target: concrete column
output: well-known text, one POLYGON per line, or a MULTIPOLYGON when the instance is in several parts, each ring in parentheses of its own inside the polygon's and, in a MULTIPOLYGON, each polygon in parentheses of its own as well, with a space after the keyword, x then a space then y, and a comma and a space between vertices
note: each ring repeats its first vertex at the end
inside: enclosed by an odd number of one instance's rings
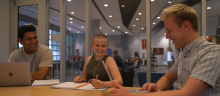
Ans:
MULTIPOLYGON (((91 38, 90 43, 91 45, 92 43, 93 38, 96 34, 100 34, 100 28, 99 30, 100 24, 100 20, 94 19, 92 20, 91 21, 91 30, 90 37, 91 35, 90 40, 91 38)), ((92 52, 93 54, 93 50, 91 48, 91 51, 90 56, 92 52)), ((89 46, 90 46, 90 45, 89 44, 89 46)))
POLYGON ((93 37, 97 34, 100 34, 100 28, 99 30, 100 24, 100 20, 95 19, 91 21, 91 44, 92 42, 93 37))

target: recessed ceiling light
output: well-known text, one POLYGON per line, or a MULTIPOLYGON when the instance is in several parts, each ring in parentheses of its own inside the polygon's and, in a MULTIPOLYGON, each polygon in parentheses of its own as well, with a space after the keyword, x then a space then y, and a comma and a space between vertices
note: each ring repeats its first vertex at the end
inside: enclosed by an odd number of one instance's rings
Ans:
POLYGON ((155 24, 155 22, 152 23, 155 24))
POLYGON ((163 34, 166 35, 166 34, 167 33, 163 34))
POLYGON ((139 20, 137 17, 136 20, 139 20))
POLYGON ((66 1, 70 1, 72 0, 68 0, 66 1))
POLYGON ((74 12, 71 12, 71 14, 74 14, 74 12))
POLYGON ((99 29, 102 29, 102 27, 99 27, 99 29))
POLYGON ((207 7, 207 9, 211 9, 211 7, 207 7))
POLYGON ((125 5, 122 5, 122 7, 125 7, 125 5))
POLYGON ((71 30, 71 28, 68 29, 71 30))
POLYGON ((124 32, 127 34, 129 32, 124 32))
POLYGON ((84 26, 81 27, 84 28, 84 26))
POLYGON ((168 1, 168 3, 173 3, 170 1, 168 1))
POLYGON ((79 31, 76 32, 79 33, 79 31))
POLYGON ((104 34, 107 35, 107 33, 104 34))
POLYGON ((159 19, 160 19, 160 17, 156 17, 159 19))
POLYGON ((135 27, 137 25, 132 25, 135 27))
POLYGON ((115 30, 112 30, 112 32, 115 32, 115 30))
POLYGON ((69 22, 72 23, 74 22, 69 22))
POLYGON ((143 30, 145 28, 140 28, 143 30))
POLYGON ((155 0, 150 0, 153 2, 155 0))
POLYGON ((112 17, 112 15, 109 15, 109 17, 112 17))
POLYGON ((120 26, 117 26, 117 28, 120 28, 120 26))
POLYGON ((70 18, 71 21, 73 18, 70 18))
POLYGON ((140 16, 142 13, 139 13, 140 16))
POLYGON ((104 4, 105 7, 108 7, 108 4, 104 4))

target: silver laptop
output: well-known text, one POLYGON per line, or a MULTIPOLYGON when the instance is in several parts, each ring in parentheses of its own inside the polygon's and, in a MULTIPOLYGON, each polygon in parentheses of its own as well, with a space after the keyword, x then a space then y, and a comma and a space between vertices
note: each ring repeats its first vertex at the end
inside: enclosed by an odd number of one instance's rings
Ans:
POLYGON ((0 86, 11 86, 26 85, 31 85, 30 67, 30 63, 28 62, 13 62, 1 63, 0 61, 0 86))

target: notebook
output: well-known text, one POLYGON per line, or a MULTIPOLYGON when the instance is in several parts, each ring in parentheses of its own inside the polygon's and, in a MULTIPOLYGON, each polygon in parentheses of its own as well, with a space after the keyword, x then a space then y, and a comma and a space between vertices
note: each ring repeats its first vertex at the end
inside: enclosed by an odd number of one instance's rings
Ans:
POLYGON ((0 62, 0 78, 1 76, 0 82, 0 86, 11 86, 26 85, 31 85, 31 81, 30 68, 30 63, 26 62, 6 62, 4 63, 0 62))
POLYGON ((32 85, 33 86, 45 86, 58 84, 61 82, 57 79, 54 80, 35 80, 32 85))
POLYGON ((95 91, 104 91, 109 88, 97 89, 96 89, 89 83, 81 83, 69 82, 65 82, 60 84, 54 85, 52 85, 51 88, 66 89, 82 90, 95 91))

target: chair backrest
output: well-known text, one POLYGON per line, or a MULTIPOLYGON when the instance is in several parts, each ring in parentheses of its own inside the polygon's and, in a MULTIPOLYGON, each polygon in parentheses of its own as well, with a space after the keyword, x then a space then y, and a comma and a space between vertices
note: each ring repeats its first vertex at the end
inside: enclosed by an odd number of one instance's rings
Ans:
POLYGON ((129 69, 128 66, 128 62, 124 62, 123 65, 123 70, 126 72, 130 71, 127 69, 129 69))
POLYGON ((139 58, 138 63, 136 68, 140 68, 141 62, 141 58, 140 60, 139 58))
POLYGON ((80 71, 83 71, 85 60, 82 60, 81 62, 80 71))
POLYGON ((135 73, 129 72, 120 71, 122 78, 123 82, 123 86, 126 87, 133 87, 133 74, 135 73))

